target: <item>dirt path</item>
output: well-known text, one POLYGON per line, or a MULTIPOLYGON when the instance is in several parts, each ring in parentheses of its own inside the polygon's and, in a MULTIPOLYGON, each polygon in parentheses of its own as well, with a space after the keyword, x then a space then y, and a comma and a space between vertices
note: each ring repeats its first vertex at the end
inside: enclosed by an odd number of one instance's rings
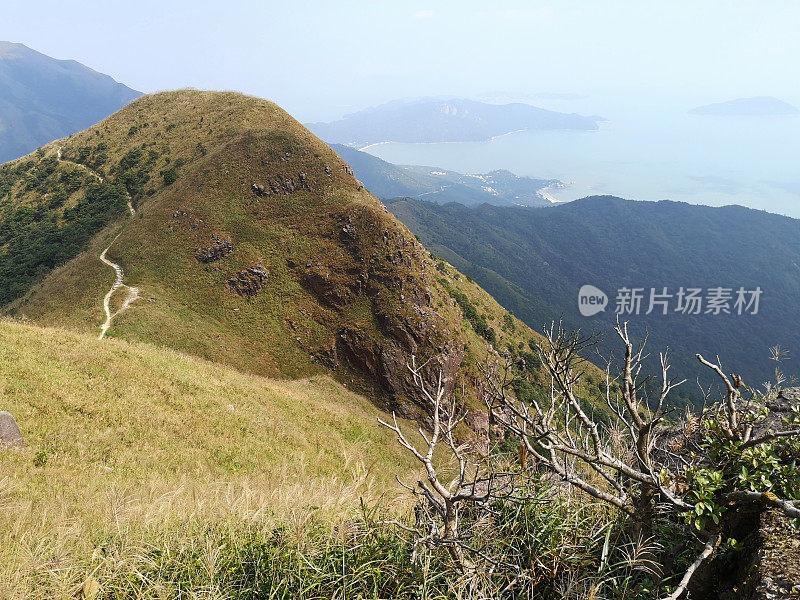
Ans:
MULTIPOLYGON (((67 162, 80 168, 84 170, 97 179, 101 184, 104 180, 103 177, 98 174, 94 171, 85 165, 66 159, 62 159, 62 149, 59 145, 57 148, 57 160, 60 162, 67 162)), ((130 200, 129 205, 130 207, 130 200)))
MULTIPOLYGON (((119 235, 114 238, 109 246, 104 249, 100 255, 100 260, 107 265, 113 268, 116 274, 116 279, 112 286, 104 297, 103 304, 106 317, 105 321, 101 326, 101 331, 97 339, 102 339, 110 327, 114 318, 125 310, 138 298, 139 292, 138 288, 129 286, 123 283, 124 273, 120 265, 106 258, 106 253, 119 235), (122 288, 127 289, 127 296, 118 310, 112 313, 110 305, 112 297, 117 290, 122 288)), ((131 207, 131 214, 136 214, 131 207)))
MULTIPOLYGON (((120 234, 117 234, 110 244, 102 251, 99 257, 102 262, 114 269, 116 276, 115 280, 111 287, 104 297, 103 304, 104 310, 106 317, 105 322, 100 326, 101 330, 98 339, 103 339, 113 322, 113 319, 129 307, 139 296, 139 292, 138 288, 129 286, 123 283, 124 275, 122 267, 107 258, 106 254, 115 241, 120 234), (123 289, 127 292, 127 296, 118 310, 112 313, 111 308, 111 301, 114 294, 118 289, 123 289)), ((71 161, 62 158, 62 148, 59 146, 56 151, 58 162, 68 162, 81 168, 86 171, 102 183, 104 178, 85 165, 71 161)), ((127 195, 127 206, 130 213, 131 217, 135 216, 136 212, 133 206, 131 196, 127 195)))

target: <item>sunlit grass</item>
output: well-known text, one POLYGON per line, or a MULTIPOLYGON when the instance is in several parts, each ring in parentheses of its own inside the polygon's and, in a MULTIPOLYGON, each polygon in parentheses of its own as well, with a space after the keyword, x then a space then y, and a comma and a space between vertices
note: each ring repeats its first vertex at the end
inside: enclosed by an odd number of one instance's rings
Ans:
POLYGON ((168 532, 208 523, 266 527, 281 524, 301 543, 309 519, 331 522, 347 519, 359 508, 360 498, 392 507, 399 494, 393 473, 407 474, 415 467, 376 422, 377 411, 367 399, 352 393, 325 376, 294 382, 255 377, 167 350, 112 340, 99 341, 83 335, 5 321, 0 324, 0 409, 13 412, 28 443, 22 451, 0 451, 0 597, 36 596, 30 577, 47 577, 50 594, 71 598, 101 540, 110 538, 133 548, 168 532))

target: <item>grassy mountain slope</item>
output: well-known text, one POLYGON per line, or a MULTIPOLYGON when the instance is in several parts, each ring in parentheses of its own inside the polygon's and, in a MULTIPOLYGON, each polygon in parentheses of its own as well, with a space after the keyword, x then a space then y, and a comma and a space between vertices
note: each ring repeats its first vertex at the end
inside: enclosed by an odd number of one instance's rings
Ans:
MULTIPOLYGON (((660 314, 629 316, 638 336, 648 331, 652 351, 669 346, 677 373, 690 380, 681 393, 696 395, 695 375, 707 376, 695 363, 694 354, 719 355, 726 367, 741 373, 748 384, 757 386, 771 378, 775 364, 769 360, 769 348, 778 343, 794 357, 800 350, 800 336, 790 325, 792 316, 800 310, 800 221, 740 207, 713 208, 670 202, 633 202, 611 197, 594 197, 547 209, 529 209, 483 206, 472 209, 457 205, 442 206, 402 198, 388 204, 390 209, 438 253, 484 286, 495 298, 534 328, 563 315, 571 326, 609 331, 613 322, 616 290, 621 287, 670 288, 674 294, 680 286, 707 288, 719 286, 763 290, 758 315, 660 314), (578 313, 577 292, 584 283, 600 287, 611 297, 607 310, 587 320, 578 313)), ((783 368, 794 373, 791 362, 783 368)))
MULTIPOLYGON (((423 410, 405 365, 413 353, 421 361, 438 357, 426 367, 431 378, 441 366, 452 385, 474 400, 470 374, 489 350, 489 328, 496 347, 525 347, 534 334, 522 324, 504 330, 507 312, 451 269, 439 270, 427 251, 353 176, 350 166, 278 107, 266 101, 230 93, 183 91, 144 97, 90 129, 46 146, 40 152, 3 167, 4 196, 0 203, 0 232, 6 230, 4 256, 26 257, 25 271, 0 268, 0 284, 18 291, 5 311, 47 325, 57 325, 96 335, 103 320, 103 298, 114 281, 114 271, 98 259, 102 251, 124 270, 124 284, 138 288, 141 297, 114 320, 108 335, 170 347, 257 374, 295 378, 334 371, 341 380, 378 393, 406 416, 419 416, 423 410), (478 331, 466 320, 452 290, 459 290, 482 305, 478 331), (68 239, 71 256, 54 255, 49 239, 68 239), (128 215, 126 201, 136 208, 135 216, 128 215)), ((125 289, 112 293, 111 311, 122 306, 125 289)))
POLYGON ((75 61, 54 59, 19 44, 0 42, 0 163, 27 154, 42 144, 84 129, 127 104, 141 94, 75 61))
POLYGON ((509 171, 499 170, 484 174, 468 175, 435 167, 411 166, 397 166, 364 152, 338 144, 333 144, 332 148, 353 167, 356 175, 374 195, 383 199, 402 197, 422 198, 427 201, 440 203, 457 202, 467 206, 481 204, 544 206, 551 204, 536 193, 543 188, 560 182, 556 180, 544 180, 517 176, 509 171))
POLYGON ((514 131, 528 129, 567 129, 590 130, 596 129, 601 118, 555 112, 520 103, 499 105, 485 103, 464 99, 455 98, 450 100, 424 100, 416 102, 394 102, 357 112, 331 123, 312 123, 307 126, 327 142, 366 144, 388 141, 403 142, 428 142, 479 141, 514 131))
MULTIPOLYGON (((407 475, 415 472, 408 456, 376 422, 379 411, 365 398, 352 393, 326 376, 290 382, 265 379, 164 349, 118 341, 98 341, 87 335, 5 321, 0 321, 0 409, 13 412, 28 446, 18 451, 0 451, 0 531, 5 533, 0 549, 0 597, 24 597, 26 586, 37 587, 31 576, 56 584, 63 581, 66 598, 73 570, 112 534, 134 538, 186 521, 263 519, 265 507, 283 524, 315 514, 337 518, 358 508, 359 496, 371 502, 388 491, 388 499, 399 495, 392 473, 407 475)), ((54 589, 49 596, 41 587, 32 597, 62 597, 54 589)))

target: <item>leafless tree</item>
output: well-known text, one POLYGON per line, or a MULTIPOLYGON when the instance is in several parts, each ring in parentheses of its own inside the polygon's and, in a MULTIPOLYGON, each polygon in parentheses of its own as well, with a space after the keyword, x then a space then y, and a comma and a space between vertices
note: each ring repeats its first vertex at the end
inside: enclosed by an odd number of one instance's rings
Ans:
POLYGON ((397 437, 397 441, 415 457, 425 469, 428 481, 418 480, 415 487, 408 485, 397 479, 399 483, 418 497, 419 502, 417 523, 413 529, 399 523, 395 524, 416 535, 416 545, 446 548, 459 569, 466 573, 475 573, 476 566, 460 529, 460 519, 465 506, 486 506, 495 487, 494 474, 482 475, 479 465, 471 460, 467 453, 467 445, 456 441, 456 430, 466 416, 466 411, 458 409, 451 398, 444 397, 447 386, 440 371, 435 389, 431 389, 423 376, 422 367, 417 365, 414 356, 409 366, 415 385, 426 401, 432 408, 432 431, 428 435, 421 427, 417 430, 425 445, 421 451, 410 441, 402 430, 393 412, 392 424, 379 419, 379 423, 392 431, 397 437), (448 482, 444 479, 443 468, 437 465, 437 447, 446 446, 455 463, 455 476, 448 482))
MULTIPOLYGON (((664 514, 676 517, 695 510, 695 505, 679 484, 687 467, 703 465, 704 457, 682 452, 668 443, 674 428, 664 422, 668 414, 667 399, 672 391, 685 381, 671 377, 668 353, 659 354, 660 374, 656 381, 642 376, 646 341, 634 346, 625 323, 618 323, 615 332, 623 347, 622 367, 616 377, 611 377, 611 361, 606 367, 605 403, 613 416, 604 422, 595 416, 579 396, 577 391, 588 365, 584 356, 597 340, 554 323, 546 332, 538 353, 550 379, 548 402, 522 402, 512 393, 507 366, 484 369, 487 405, 494 420, 519 438, 527 453, 565 482, 596 499, 616 507, 631 520, 634 535, 644 538, 653 535, 655 519, 664 514)), ((741 378, 735 375, 727 377, 718 363, 714 364, 697 355, 698 360, 716 374, 725 387, 724 400, 709 410, 722 412, 717 419, 725 436, 743 449, 781 437, 800 437, 800 430, 770 431, 754 437, 752 419, 743 419, 740 398, 741 378)), ((721 527, 709 532, 686 528, 697 537, 702 549, 669 598, 677 598, 685 592, 694 573, 713 553, 722 540, 721 527)), ((729 506, 757 502, 780 509, 793 518, 800 514, 797 504, 769 494, 738 490, 726 494, 722 500, 729 506)), ((678 429, 686 440, 691 442, 688 425, 701 420, 690 415, 678 429)))
POLYGON ((665 401, 670 392, 683 382, 669 378, 668 354, 661 354, 661 381, 654 409, 649 407, 642 392, 646 381, 639 378, 644 358, 644 344, 634 348, 625 324, 617 326, 616 332, 624 346, 624 362, 619 384, 619 394, 612 393, 612 380, 609 367, 606 372, 605 401, 615 418, 608 424, 602 424, 578 396, 577 388, 588 365, 583 354, 597 342, 592 336, 584 336, 554 324, 545 332, 546 342, 540 346, 540 358, 550 377, 550 396, 547 404, 534 400, 530 404, 521 402, 511 393, 508 383, 495 375, 502 370, 485 371, 488 386, 487 403, 494 420, 518 437, 530 455, 565 481, 597 499, 611 504, 635 520, 644 534, 649 532, 654 513, 656 494, 661 494, 678 508, 687 509, 686 505, 662 484, 652 459, 656 428, 665 416, 665 401))
MULTIPOLYGON (((681 517, 695 511, 698 500, 688 492, 686 472, 709 463, 699 450, 706 422, 716 423, 724 438, 743 450, 781 438, 800 438, 800 429, 773 430, 760 427, 750 404, 741 402, 742 378, 725 374, 719 362, 711 363, 698 354, 697 359, 714 373, 724 388, 723 398, 699 416, 688 413, 680 423, 670 419, 669 396, 684 381, 671 377, 668 352, 659 354, 660 375, 654 378, 642 376, 647 356, 644 342, 634 345, 626 323, 618 323, 615 330, 623 350, 619 372, 612 376, 612 361, 606 362, 604 400, 607 410, 602 417, 583 399, 580 390, 590 366, 584 357, 598 340, 555 324, 545 331, 545 341, 539 345, 539 357, 548 377, 546 398, 521 400, 514 391, 515 371, 511 356, 496 356, 482 367, 483 396, 494 427, 519 439, 521 452, 517 470, 499 469, 490 459, 480 460, 458 441, 457 428, 467 414, 444 395, 447 387, 440 377, 435 390, 427 385, 415 361, 409 366, 418 389, 432 407, 433 432, 418 430, 425 447, 421 451, 406 437, 397 421, 381 423, 395 433, 398 440, 424 467, 428 479, 406 487, 417 495, 427 512, 414 528, 404 527, 415 535, 418 544, 446 548, 456 564, 464 573, 474 573, 480 564, 498 565, 495 558, 468 545, 461 520, 465 511, 477 510, 490 520, 493 502, 502 497, 524 502, 527 498, 515 495, 515 481, 538 469, 551 473, 553 477, 619 510, 629 523, 632 536, 644 541, 654 535, 656 523, 664 520, 696 537, 700 550, 667 600, 675 600, 686 592, 695 573, 715 552, 725 536, 724 523, 696 528, 687 526, 681 517), (449 484, 443 477, 444 469, 436 464, 437 445, 447 447, 455 465, 449 484)), ((800 503, 734 486, 719 500, 728 507, 755 504, 777 508, 792 517, 800 517, 800 503)), ((658 582, 663 573, 654 553, 646 557, 649 571, 658 582)))

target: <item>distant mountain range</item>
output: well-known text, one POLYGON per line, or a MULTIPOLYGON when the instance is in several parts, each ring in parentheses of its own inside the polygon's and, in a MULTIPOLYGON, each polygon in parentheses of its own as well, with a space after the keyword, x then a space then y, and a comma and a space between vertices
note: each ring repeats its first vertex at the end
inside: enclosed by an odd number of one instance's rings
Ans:
POLYGON ((103 119, 142 94, 73 60, 56 60, 20 44, 0 41, 0 163, 19 157, 54 139, 75 133, 103 119))
POLYGON ((698 107, 690 110, 690 114, 714 116, 779 116, 800 114, 800 109, 784 101, 770 97, 754 97, 752 98, 742 98, 698 107))
MULTIPOLYGON (((649 331, 649 347, 655 355, 669 345, 677 375, 688 378, 680 393, 698 399, 695 376, 707 377, 693 356, 698 352, 711 357, 719 355, 725 368, 742 374, 749 385, 758 386, 770 378, 776 365, 769 358, 770 346, 779 345, 791 353, 785 370, 796 373, 800 350, 800 330, 791 325, 794 315, 800 314, 800 221, 738 206, 715 208, 672 202, 635 202, 612 197, 593 197, 542 209, 482 205, 471 209, 454 203, 444 206, 418 200, 398 199, 386 203, 390 210, 416 233, 428 247, 477 281, 502 304, 535 329, 563 316, 570 327, 609 332, 615 319, 616 298, 619 288, 644 288, 641 312, 648 310, 651 288, 673 294, 666 316, 658 304, 652 314, 627 315, 639 338, 649 331), (676 313, 678 289, 702 288, 704 298, 710 288, 731 288, 730 314, 700 314, 676 313), (578 290, 587 284, 596 286, 609 296, 607 309, 588 319, 579 313, 578 290), (738 287, 763 290, 757 314, 738 314, 733 304, 738 287)), ((613 344, 602 344, 602 351, 611 351, 613 344)))
POLYGON ((442 204, 454 202, 469 206, 485 203, 498 205, 539 206, 549 205, 550 201, 545 196, 547 189, 562 186, 561 181, 520 177, 506 170, 496 170, 483 174, 464 174, 436 167, 414 166, 398 166, 356 149, 338 144, 332 144, 332 148, 353 167, 356 175, 370 192, 383 199, 402 197, 419 198, 442 204))
POLYGON ((519 130, 545 130, 560 129, 593 130, 598 128, 601 117, 556 112, 521 103, 495 105, 464 99, 428 100, 414 102, 393 102, 349 115, 340 120, 328 123, 311 123, 306 126, 327 142, 355 145, 364 145, 386 141, 403 142, 446 142, 481 141, 519 130))

